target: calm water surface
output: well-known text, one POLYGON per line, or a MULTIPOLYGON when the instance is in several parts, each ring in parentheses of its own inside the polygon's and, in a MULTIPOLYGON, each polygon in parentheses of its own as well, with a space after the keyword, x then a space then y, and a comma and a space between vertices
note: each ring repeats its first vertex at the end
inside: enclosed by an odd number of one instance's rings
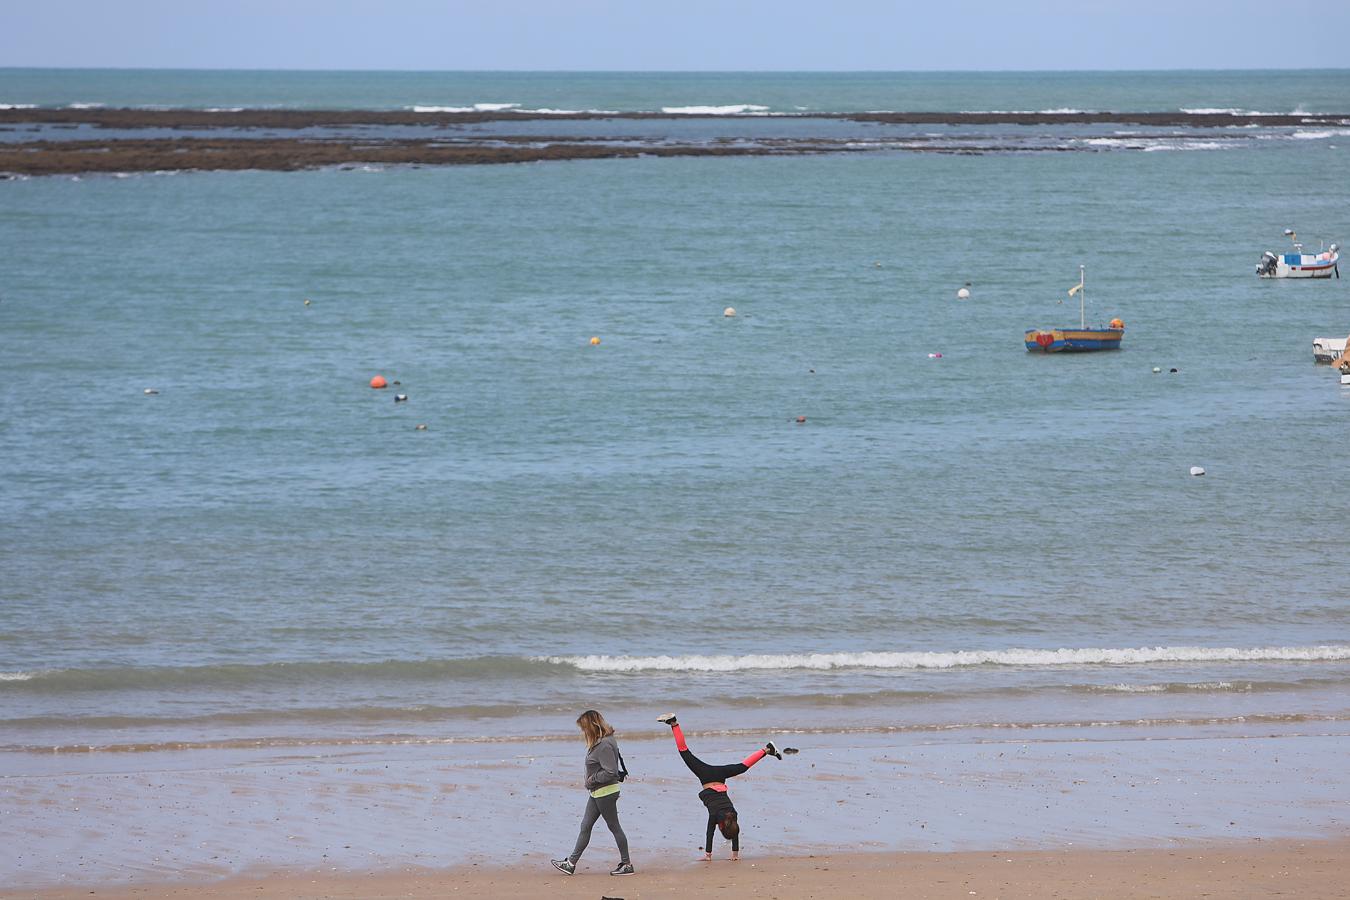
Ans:
MULTIPOLYGON (((1312 337, 1350 333, 1350 282, 1263 282, 1252 276, 1257 258, 1294 226, 1311 245, 1350 238, 1345 134, 1271 134, 1200 150, 1180 142, 1146 151, 939 156, 893 153, 786 158, 621 160, 519 166, 33 179, 0 183, 0 411, 0 742, 10 749, 258 740, 460 739, 567 732, 577 709, 599 705, 634 727, 670 706, 702 706, 709 726, 937 729, 995 723, 1257 723, 1267 730, 1350 716, 1350 574, 1340 513, 1350 395, 1309 353, 1312 337), (1128 323, 1121 353, 1046 357, 1022 349, 1023 329, 1076 322, 1078 265, 1087 266, 1088 319, 1128 323)), ((879 96, 876 77, 779 76, 759 90, 646 76, 623 83, 567 75, 451 81, 328 73, 262 83, 246 73, 93 76, 0 71, 0 103, 369 106, 503 102, 591 109, 750 103, 814 109, 1336 108, 1313 88, 1345 73, 912 77, 900 101, 879 96)))

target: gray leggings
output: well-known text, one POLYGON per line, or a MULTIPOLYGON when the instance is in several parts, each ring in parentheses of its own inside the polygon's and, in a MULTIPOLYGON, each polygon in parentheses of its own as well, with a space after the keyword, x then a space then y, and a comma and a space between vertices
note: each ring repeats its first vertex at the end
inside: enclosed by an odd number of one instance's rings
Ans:
POLYGON ((569 858, 574 863, 578 861, 589 843, 593 827, 599 818, 603 817, 616 842, 621 858, 621 864, 630 862, 627 838, 619 822, 617 808, 619 792, 600 798, 589 797, 576 844, 569 858))

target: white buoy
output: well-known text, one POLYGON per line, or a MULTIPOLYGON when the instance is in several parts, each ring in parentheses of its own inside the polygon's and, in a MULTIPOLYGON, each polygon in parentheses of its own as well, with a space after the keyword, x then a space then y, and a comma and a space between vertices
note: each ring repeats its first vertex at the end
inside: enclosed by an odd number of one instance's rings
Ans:
POLYGON ((151 388, 147 388, 143 390, 145 395, 156 395, 160 392, 156 389, 151 388))
POLYGON ((970 295, 969 288, 963 287, 957 291, 956 295, 958 299, 969 299, 970 295))
POLYGON ((1159 374, 1161 371, 1160 367, 1153 367, 1152 369, 1152 373, 1155 374, 1159 374))
POLYGON ((1195 476, 1202 476, 1206 474, 1205 468, 1198 466, 1192 466, 1189 471, 1190 475, 1195 476))
POLYGON ((929 359, 939 359, 943 357, 943 354, 939 352, 935 353, 930 353, 927 355, 929 359))
POLYGON ((723 316, 726 317, 734 317, 737 315, 736 311, 734 307, 728 307, 724 309, 723 316))

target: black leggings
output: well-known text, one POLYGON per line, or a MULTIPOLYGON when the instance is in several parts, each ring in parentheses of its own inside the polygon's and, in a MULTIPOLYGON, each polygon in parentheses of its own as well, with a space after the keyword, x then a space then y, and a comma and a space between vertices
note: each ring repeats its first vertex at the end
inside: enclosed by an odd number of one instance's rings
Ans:
POLYGON ((697 757, 688 749, 679 750, 682 759, 693 774, 704 784, 724 782, 729 778, 745 773, 750 768, 743 763, 739 763, 723 765, 709 765, 697 757))

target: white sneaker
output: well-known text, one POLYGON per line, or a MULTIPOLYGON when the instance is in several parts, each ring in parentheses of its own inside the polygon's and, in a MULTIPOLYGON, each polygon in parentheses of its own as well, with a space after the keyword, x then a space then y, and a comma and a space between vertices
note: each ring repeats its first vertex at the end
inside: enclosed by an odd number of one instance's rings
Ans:
POLYGON ((657 717, 657 721, 668 726, 673 726, 677 724, 676 715, 673 713, 668 713, 657 717))

